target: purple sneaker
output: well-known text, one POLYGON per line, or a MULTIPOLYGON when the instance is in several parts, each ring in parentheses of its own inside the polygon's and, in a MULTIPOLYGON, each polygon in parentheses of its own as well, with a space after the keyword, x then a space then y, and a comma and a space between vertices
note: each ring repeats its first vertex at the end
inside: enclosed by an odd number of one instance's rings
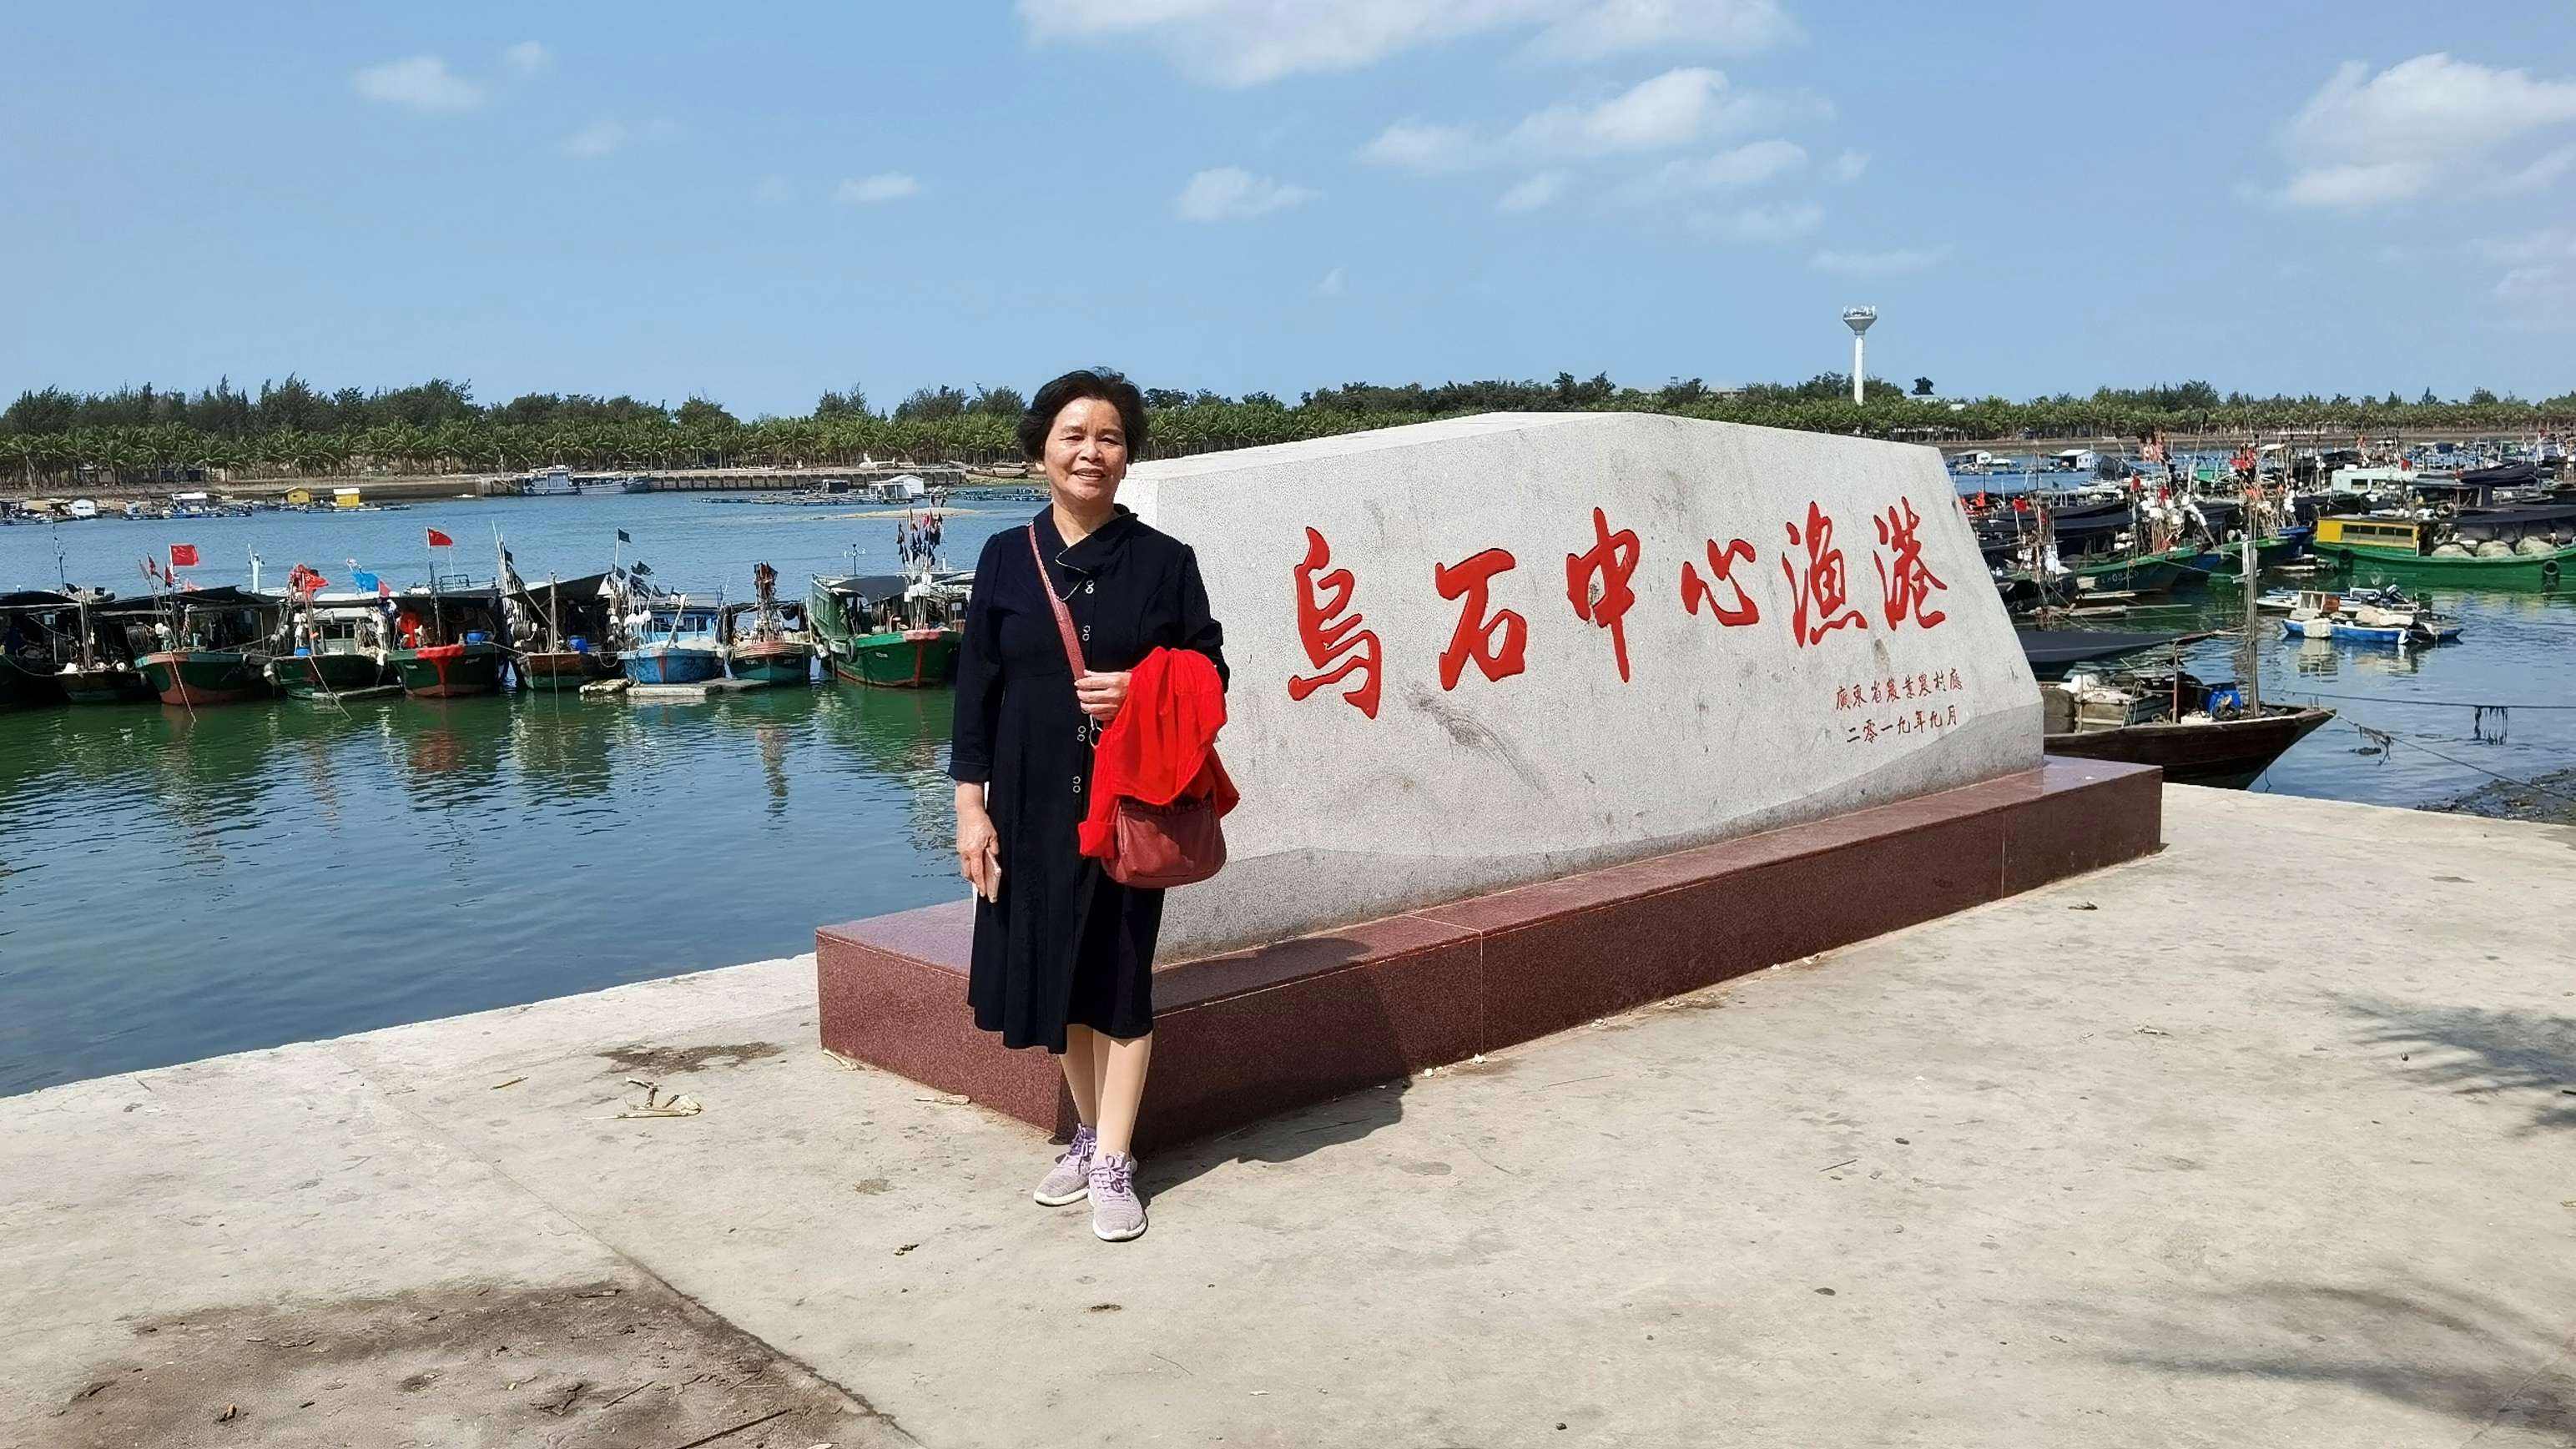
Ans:
POLYGON ((1097 1137, 1092 1125, 1080 1125, 1067 1148, 1035 1190, 1034 1197, 1037 1203, 1048 1206, 1063 1206, 1082 1200, 1089 1192, 1089 1174, 1093 1164, 1097 1137))
POLYGON ((1145 1207, 1134 1186, 1135 1157, 1101 1151, 1092 1159, 1087 1185, 1093 1205, 1093 1228, 1096 1236, 1106 1242, 1126 1241, 1141 1236, 1147 1229, 1145 1207))

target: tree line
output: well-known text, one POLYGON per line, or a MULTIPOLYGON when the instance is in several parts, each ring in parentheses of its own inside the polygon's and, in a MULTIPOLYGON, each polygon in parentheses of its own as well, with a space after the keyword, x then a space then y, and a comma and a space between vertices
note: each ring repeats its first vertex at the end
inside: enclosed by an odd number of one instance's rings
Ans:
MULTIPOLYGON (((1014 427, 1024 395, 1004 385, 922 387, 880 411, 859 387, 823 391, 809 415, 742 419, 713 399, 692 396, 675 406, 626 396, 532 393, 490 405, 475 403, 469 383, 441 378, 402 388, 321 390, 294 376, 250 392, 225 380, 195 393, 144 386, 90 394, 55 388, 23 392, 0 416, 0 461, 26 486, 141 483, 197 477, 330 477, 393 473, 509 472, 560 464, 591 471, 731 466, 853 466, 866 462, 989 464, 1017 459, 1014 427)), ((1232 397, 1206 390, 1144 389, 1154 419, 1146 456, 1178 456, 1491 411, 1645 411, 1833 433, 1932 440, 2095 437, 2239 438, 2284 428, 2360 434, 2438 430, 2520 432, 2576 426, 2576 391, 2535 403, 2480 388, 2463 397, 2253 396, 2194 381, 2015 400, 1937 398, 1930 378, 1915 378, 1912 393, 1885 379, 1867 379, 1865 403, 1852 403, 1847 375, 1827 372, 1802 381, 1717 389, 1694 377, 1644 389, 1563 373, 1548 381, 1489 380, 1388 386, 1359 381, 1304 392, 1293 404, 1263 391, 1232 397)))

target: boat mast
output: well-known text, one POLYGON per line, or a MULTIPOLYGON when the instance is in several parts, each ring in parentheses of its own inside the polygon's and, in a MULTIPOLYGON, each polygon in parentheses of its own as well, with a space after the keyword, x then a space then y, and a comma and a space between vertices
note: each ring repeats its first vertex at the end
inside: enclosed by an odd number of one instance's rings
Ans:
POLYGON ((2258 613, 2257 551, 2253 529, 2255 510, 2260 506, 2261 490, 2259 481, 2249 486, 2246 502, 2246 527, 2241 530, 2241 570, 2243 577, 2243 620, 2245 668, 2241 671, 2249 712, 2259 719, 2261 711, 2257 633, 2258 613))

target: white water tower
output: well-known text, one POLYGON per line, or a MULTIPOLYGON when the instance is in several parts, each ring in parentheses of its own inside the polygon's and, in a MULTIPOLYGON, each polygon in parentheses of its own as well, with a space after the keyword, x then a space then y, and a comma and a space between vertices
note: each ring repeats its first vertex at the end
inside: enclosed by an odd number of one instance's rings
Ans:
POLYGON ((1878 317, 1874 306, 1846 307, 1840 315, 1854 335, 1853 360, 1851 373, 1852 399, 1856 405, 1864 402, 1865 360, 1865 334, 1878 317))

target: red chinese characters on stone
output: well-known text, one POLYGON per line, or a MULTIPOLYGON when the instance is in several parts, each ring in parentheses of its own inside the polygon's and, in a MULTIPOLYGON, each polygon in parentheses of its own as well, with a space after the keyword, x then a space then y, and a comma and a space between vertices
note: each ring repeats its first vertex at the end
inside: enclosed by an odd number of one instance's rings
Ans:
POLYGON ((1924 564, 1918 531, 1921 520, 1909 499, 1902 498, 1883 515, 1872 517, 1881 546, 1894 550, 1893 564, 1884 558, 1873 558, 1882 586, 1884 613, 1889 628, 1900 626, 1911 614, 1919 626, 1929 630, 1945 621, 1947 614, 1926 607, 1933 591, 1946 591, 1946 585, 1924 564))
POLYGON ((1784 524, 1792 551, 1803 548, 1807 563, 1802 575, 1791 555, 1783 554, 1782 568, 1793 595, 1792 631, 1800 648, 1820 642, 1828 632, 1849 624, 1866 630, 1866 618, 1849 606, 1847 574, 1843 551, 1832 547, 1832 521, 1811 501, 1803 534, 1797 523, 1784 524))
POLYGON ((1524 672, 1528 621, 1516 611, 1500 610, 1487 617, 1491 578, 1516 566, 1516 559, 1502 548, 1488 548, 1454 565, 1434 565, 1434 584, 1443 599, 1466 601, 1450 643, 1439 656, 1439 677, 1443 690, 1453 690, 1471 658, 1490 683, 1524 672))
POLYGON ((1361 677, 1341 696, 1369 719, 1377 717, 1381 688, 1382 645, 1376 631, 1363 628, 1364 618, 1355 611, 1347 612, 1356 583, 1349 569, 1337 568, 1318 577, 1317 571, 1331 562, 1328 543, 1317 530, 1307 527, 1308 552, 1296 569, 1298 630, 1303 647, 1318 674, 1288 679, 1289 698, 1300 701, 1315 691, 1357 673, 1361 677))
POLYGON ((1629 582, 1639 562, 1640 542, 1633 530, 1610 531, 1603 509, 1593 509, 1596 541, 1591 550, 1566 556, 1567 596, 1578 618, 1610 630, 1619 674, 1624 683, 1631 678, 1624 636, 1624 615, 1637 600, 1629 582))
POLYGON ((1681 567, 1681 596, 1687 612, 1696 617, 1705 602, 1720 626, 1735 627, 1759 622, 1759 606, 1731 572, 1734 563, 1754 561, 1757 553, 1747 540, 1731 539, 1722 549, 1714 538, 1705 542, 1710 578, 1703 579, 1694 565, 1686 561, 1681 567), (1718 600, 1716 586, 1721 583, 1734 589, 1735 601, 1731 606, 1718 600))

